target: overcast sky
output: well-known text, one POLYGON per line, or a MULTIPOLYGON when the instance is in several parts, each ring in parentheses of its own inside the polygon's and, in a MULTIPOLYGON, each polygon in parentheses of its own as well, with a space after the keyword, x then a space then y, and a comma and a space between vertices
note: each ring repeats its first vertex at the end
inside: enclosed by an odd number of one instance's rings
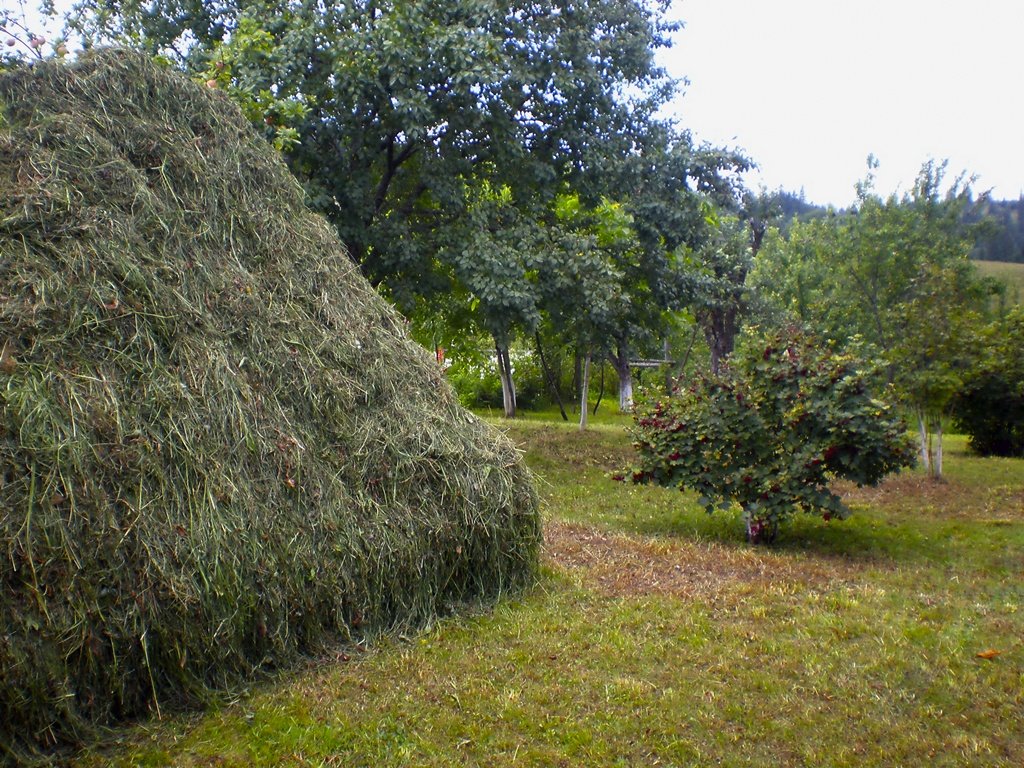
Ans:
POLYGON ((673 49, 661 58, 672 74, 690 79, 685 95, 675 102, 672 109, 699 140, 744 148, 762 168, 752 183, 799 192, 802 187, 809 201, 843 206, 853 201, 853 184, 864 176, 869 152, 880 160, 876 186, 882 193, 908 188, 925 159, 949 159, 951 174, 963 171, 978 175, 977 190, 993 189, 994 198, 1017 198, 1024 189, 1024 0, 852 0, 848 2, 817 0, 673 0, 673 14, 687 24, 673 49))

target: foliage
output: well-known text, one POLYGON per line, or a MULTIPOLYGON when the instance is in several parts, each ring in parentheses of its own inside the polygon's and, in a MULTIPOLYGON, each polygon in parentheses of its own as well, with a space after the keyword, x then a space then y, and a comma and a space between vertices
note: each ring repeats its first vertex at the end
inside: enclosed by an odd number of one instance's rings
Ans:
POLYGON ((926 162, 912 191, 905 196, 883 199, 873 192, 871 176, 859 185, 859 202, 854 210, 794 224, 787 239, 776 238, 753 274, 755 283, 765 295, 828 338, 842 342, 856 335, 883 352, 906 335, 906 325, 922 307, 912 303, 934 292, 937 278, 947 279, 951 285, 967 287, 974 274, 967 257, 972 243, 972 232, 961 224, 963 212, 971 203, 971 189, 960 178, 943 191, 945 166, 926 162))
POLYGON ((912 190, 905 196, 882 199, 872 191, 872 176, 860 184, 857 209, 793 225, 788 240, 774 236, 756 270, 753 281, 768 299, 822 335, 841 344, 864 343, 884 362, 887 379, 895 384, 905 403, 917 413, 920 427, 922 458, 935 477, 941 477, 941 431, 951 402, 976 354, 975 338, 996 287, 994 281, 982 278, 968 258, 975 233, 963 220, 973 201, 969 183, 960 177, 944 189, 945 164, 925 163, 912 190), (938 448, 933 451, 929 431, 939 435, 938 448))
POLYGON ((695 294, 696 317, 704 333, 710 353, 711 370, 716 372, 732 352, 742 319, 750 303, 751 291, 747 283, 747 276, 753 264, 755 254, 752 248, 746 225, 734 216, 712 217, 714 235, 693 255, 699 284, 695 294))
POLYGON ((446 290, 446 269, 434 272, 442 228, 460 219, 466 208, 465 186, 488 177, 496 190, 511 185, 520 201, 539 195, 544 205, 566 182, 595 200, 608 189, 609 170, 648 143, 657 110, 674 87, 652 56, 675 26, 661 17, 668 3, 636 0, 565 0, 541 5, 523 0, 507 3, 479 0, 394 2, 296 3, 280 0, 214 3, 173 0, 82 0, 71 23, 90 40, 128 41, 169 56, 199 78, 211 81, 239 99, 256 125, 287 150, 288 161, 314 206, 336 225, 352 256, 375 285, 385 283, 390 296, 406 309, 417 296, 446 290))
POLYGON ((990 325, 980 340, 983 351, 981 361, 966 375, 964 384, 957 393, 952 405, 956 423, 969 438, 970 448, 983 456, 1024 456, 1024 309, 1018 307, 1004 318, 990 325))
POLYGON ((861 361, 817 345, 812 337, 793 329, 774 333, 716 374, 707 374, 670 397, 651 403, 637 414, 633 435, 640 462, 630 475, 633 482, 649 482, 688 489, 699 493, 708 512, 737 502, 743 510, 751 542, 773 540, 780 523, 797 510, 824 516, 825 520, 849 514, 839 497, 828 488, 831 478, 838 477, 873 486, 890 473, 913 463, 903 424, 887 405, 871 396, 874 372, 861 361))

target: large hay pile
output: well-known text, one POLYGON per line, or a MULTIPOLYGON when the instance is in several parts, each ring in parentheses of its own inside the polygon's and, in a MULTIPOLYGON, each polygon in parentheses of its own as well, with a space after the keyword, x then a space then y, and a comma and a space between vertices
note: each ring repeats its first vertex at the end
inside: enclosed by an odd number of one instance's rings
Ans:
POLYGON ((535 493, 516 451, 507 440, 461 409, 432 358, 405 337, 403 321, 357 273, 328 224, 304 210, 301 189, 224 95, 193 84, 135 54, 106 50, 72 64, 46 63, 0 75, 0 611, 0 746, 14 752, 72 743, 95 724, 133 716, 237 681, 349 633, 422 620, 458 601, 496 595, 532 578, 540 535, 535 493))

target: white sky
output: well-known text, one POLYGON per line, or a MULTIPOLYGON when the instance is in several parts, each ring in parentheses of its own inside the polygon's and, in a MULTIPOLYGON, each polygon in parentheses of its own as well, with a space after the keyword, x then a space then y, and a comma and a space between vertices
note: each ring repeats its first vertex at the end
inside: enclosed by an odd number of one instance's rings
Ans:
POLYGON ((978 176, 975 190, 992 189, 994 198, 1016 199, 1024 190, 1024 0, 764 0, 674 0, 672 13, 686 24, 674 47, 660 58, 673 75, 690 79, 685 95, 674 102, 673 111, 699 141, 744 148, 761 168, 748 182, 798 193, 802 187, 809 202, 842 206, 853 202, 855 182, 864 177, 869 152, 880 160, 876 187, 882 194, 908 188, 925 159, 950 160, 949 175, 965 171, 978 176))

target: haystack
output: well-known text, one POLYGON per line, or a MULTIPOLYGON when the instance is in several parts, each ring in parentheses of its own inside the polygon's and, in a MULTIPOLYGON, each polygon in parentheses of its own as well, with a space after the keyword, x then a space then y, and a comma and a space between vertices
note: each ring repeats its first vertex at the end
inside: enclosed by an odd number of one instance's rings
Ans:
POLYGON ((186 702, 341 639, 424 620, 467 600, 487 599, 527 583, 534 573, 540 534, 535 491, 513 445, 459 406, 433 359, 406 337, 404 320, 360 277, 328 223, 304 209, 302 189, 227 98, 131 52, 105 51, 82 56, 75 64, 44 63, 0 75, 0 612, 0 744, 14 754, 75 743, 94 727, 186 702))

